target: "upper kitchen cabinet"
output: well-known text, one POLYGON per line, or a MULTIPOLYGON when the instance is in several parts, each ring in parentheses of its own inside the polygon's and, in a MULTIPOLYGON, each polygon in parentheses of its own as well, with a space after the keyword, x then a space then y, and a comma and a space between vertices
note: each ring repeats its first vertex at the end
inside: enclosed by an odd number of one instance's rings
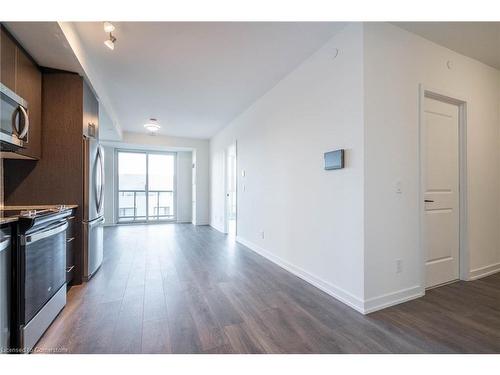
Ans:
POLYGON ((15 43, 9 36, 2 25, 0 25, 0 81, 6 86, 13 91, 15 91, 16 71, 16 55, 17 47, 15 43))
POLYGON ((83 135, 88 132, 88 124, 95 124, 96 133, 98 129, 98 101, 90 88, 81 76, 75 73, 47 69, 42 72, 42 110, 43 134, 42 141, 43 157, 35 163, 18 160, 5 160, 4 165, 4 187, 5 205, 12 206, 27 205, 32 203, 79 205, 74 214, 73 227, 69 236, 73 239, 67 255, 68 267, 74 266, 72 277, 74 284, 81 284, 84 273, 83 241, 84 227, 82 223, 85 206, 85 193, 84 186, 88 186, 85 179, 85 144, 83 135))
POLYGON ((41 139, 42 135, 41 112, 42 82, 42 75, 38 67, 23 50, 17 48, 16 88, 16 93, 27 101, 29 106, 29 115, 30 125, 27 142, 25 148, 19 150, 18 153, 38 160, 41 156, 41 139))
POLYGON ((42 155, 41 139, 42 135, 42 75, 38 66, 26 52, 12 37, 5 29, 4 27, 0 25, 1 45, 1 53, 0 57, 1 73, 0 81, 6 86, 22 98, 27 101, 28 105, 29 129, 25 147, 15 152, 23 158, 26 157, 32 159, 40 159, 42 155))
POLYGON ((99 138, 99 104, 97 99, 92 90, 87 83, 83 80, 83 134, 88 137, 99 138))

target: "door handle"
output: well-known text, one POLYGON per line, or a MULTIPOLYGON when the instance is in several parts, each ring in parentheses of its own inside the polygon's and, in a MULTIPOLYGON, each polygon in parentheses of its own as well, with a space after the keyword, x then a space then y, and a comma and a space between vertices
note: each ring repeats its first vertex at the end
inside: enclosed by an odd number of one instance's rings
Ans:
POLYGON ((427 203, 431 203, 435 201, 433 200, 425 199, 424 202, 427 203))
POLYGON ((8 246, 10 246, 10 235, 6 235, 2 237, 5 239, 1 241, 0 244, 0 252, 6 249, 7 249, 8 246))
POLYGON ((13 113, 12 118, 12 123, 13 129, 15 132, 18 138, 21 139, 25 138, 28 132, 29 128, 29 118, 27 112, 24 108, 23 106, 19 105, 15 112, 13 113), (22 130, 18 127, 17 120, 18 116, 23 116, 23 120, 19 119, 19 124, 24 123, 22 130))
POLYGON ((29 124, 29 119, 27 111, 21 106, 19 106, 20 111, 22 114, 24 118, 24 127, 20 134, 19 133, 19 138, 21 139, 25 138, 28 132, 30 123, 29 124))
POLYGON ((100 146, 98 146, 96 160, 96 164, 98 164, 94 173, 97 174, 97 168, 99 168, 100 178, 99 187, 96 178, 94 182, 95 184, 96 204, 96 209, 98 213, 101 211, 104 195, 104 167, 102 155, 102 151, 100 146))
POLYGON ((68 223, 65 221, 55 226, 50 228, 45 231, 26 236, 22 236, 21 239, 21 243, 22 245, 26 245, 31 244, 39 240, 44 239, 48 237, 53 236, 64 231, 68 228, 68 223))

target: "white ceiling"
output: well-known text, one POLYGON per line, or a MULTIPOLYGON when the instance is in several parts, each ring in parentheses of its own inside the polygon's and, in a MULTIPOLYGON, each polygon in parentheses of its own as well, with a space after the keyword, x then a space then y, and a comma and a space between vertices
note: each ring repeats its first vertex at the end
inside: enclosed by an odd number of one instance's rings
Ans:
MULTIPOLYGON (((90 80, 109 116, 102 129, 104 138, 115 140, 120 137, 120 128, 127 131, 144 132, 143 124, 151 117, 157 118, 162 126, 161 134, 200 138, 209 138, 271 88, 343 27, 345 23, 293 23, 275 22, 267 23, 215 22, 211 23, 139 22, 116 22, 116 48, 112 52, 104 46, 105 33, 101 22, 68 23, 46 22, 9 22, 5 25, 34 57, 40 65, 78 72, 90 80)), ((396 25, 446 47, 500 69, 500 23, 460 22, 397 22, 396 25)))
POLYGON ((162 127, 160 133, 176 136, 209 138, 278 82, 343 27, 343 23, 235 23, 115 22, 116 49, 112 51, 105 47, 103 41, 107 38, 101 22, 79 22, 72 24, 88 57, 92 62, 96 76, 104 82, 103 86, 121 128, 126 131, 144 132, 143 124, 151 117, 157 118, 162 127))
MULTIPOLYGON (((89 81, 87 73, 77 57, 61 27, 58 22, 6 22, 4 24, 13 35, 30 54, 40 66, 63 70, 78 73, 83 76, 89 81)), ((111 118, 101 99, 100 114, 100 136, 106 139, 120 139, 121 135, 120 130, 111 118)), ((102 97, 101 93, 97 93, 100 98, 102 97)), ((91 86, 95 89, 91 82, 91 86)))
POLYGON ((39 65, 56 69, 64 70, 83 74, 82 68, 72 50, 57 22, 5 22, 4 24, 10 32, 32 56, 39 65))
POLYGON ((500 22, 395 22, 394 24, 400 27, 464 55, 471 57, 497 69, 500 69, 500 22))

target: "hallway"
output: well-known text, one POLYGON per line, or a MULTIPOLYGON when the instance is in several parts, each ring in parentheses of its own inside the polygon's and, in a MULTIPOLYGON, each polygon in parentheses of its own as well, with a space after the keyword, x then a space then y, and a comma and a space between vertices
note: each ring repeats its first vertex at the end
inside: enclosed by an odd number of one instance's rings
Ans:
POLYGON ((500 351, 500 274, 472 282, 459 282, 429 291, 425 297, 364 316, 213 229, 205 226, 196 227, 189 224, 159 224, 109 227, 105 229, 105 258, 101 269, 89 283, 71 288, 66 307, 38 343, 37 352, 84 353, 448 353, 483 353, 500 351))

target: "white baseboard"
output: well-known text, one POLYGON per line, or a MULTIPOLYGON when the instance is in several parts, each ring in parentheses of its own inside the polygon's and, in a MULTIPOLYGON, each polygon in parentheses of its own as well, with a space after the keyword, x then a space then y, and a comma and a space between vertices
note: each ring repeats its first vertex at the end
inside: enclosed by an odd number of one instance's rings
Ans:
POLYGON ((495 273, 500 272, 500 263, 496 263, 490 265, 474 269, 469 272, 469 281, 475 280, 491 275, 495 273))
POLYGON ((219 226, 215 224, 210 223, 209 225, 216 230, 224 234, 225 234, 225 233, 222 227, 219 226))
POLYGON ((421 297, 425 294, 425 289, 420 286, 415 286, 409 288, 375 297, 368 299, 364 301, 364 313, 367 314, 373 312, 408 301, 414 299, 421 297))
POLYGON ((366 300, 362 300, 341 288, 323 280, 296 266, 275 255, 259 246, 237 235, 236 241, 288 271, 340 301, 359 312, 363 314, 367 314, 423 296, 425 292, 424 288, 420 286, 416 286, 376 297, 366 300))
POLYGON ((346 291, 343 289, 325 281, 290 263, 240 236, 236 236, 236 241, 269 260, 305 281, 311 284, 319 289, 352 308, 363 314, 365 314, 364 308, 362 300, 346 291))
POLYGON ((193 225, 198 226, 210 226, 210 223, 208 222, 192 222, 193 225))

